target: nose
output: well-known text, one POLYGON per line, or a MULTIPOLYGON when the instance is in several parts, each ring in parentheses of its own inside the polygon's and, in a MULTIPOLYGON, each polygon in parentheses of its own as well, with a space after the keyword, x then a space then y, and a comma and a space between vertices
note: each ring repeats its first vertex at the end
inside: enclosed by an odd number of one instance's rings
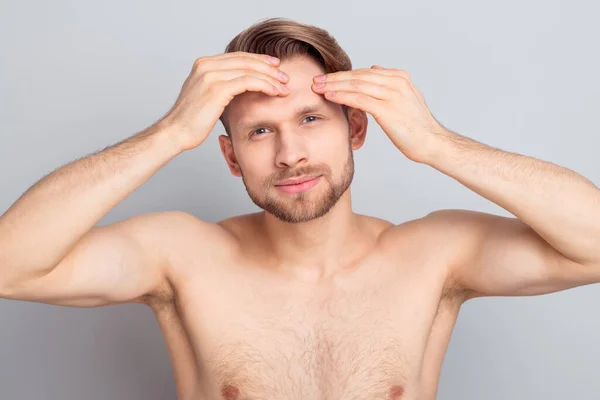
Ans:
POLYGON ((277 142, 277 148, 275 160, 277 167, 284 168, 293 168, 307 162, 308 160, 308 153, 305 142, 299 134, 292 132, 279 132, 277 142))

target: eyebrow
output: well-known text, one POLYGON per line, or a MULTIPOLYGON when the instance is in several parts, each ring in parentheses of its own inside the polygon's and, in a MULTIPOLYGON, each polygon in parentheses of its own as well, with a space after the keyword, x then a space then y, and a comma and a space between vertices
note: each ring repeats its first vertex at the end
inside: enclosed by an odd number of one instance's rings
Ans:
MULTIPOLYGON (((314 103, 316 104, 305 105, 300 107, 295 110, 294 114, 295 118, 305 114, 321 111, 325 107, 325 103, 314 103)), ((253 121, 249 121, 247 122, 242 119, 240 122, 235 125, 237 129, 244 130, 259 126, 269 125, 273 122, 266 119, 264 119, 253 121)))

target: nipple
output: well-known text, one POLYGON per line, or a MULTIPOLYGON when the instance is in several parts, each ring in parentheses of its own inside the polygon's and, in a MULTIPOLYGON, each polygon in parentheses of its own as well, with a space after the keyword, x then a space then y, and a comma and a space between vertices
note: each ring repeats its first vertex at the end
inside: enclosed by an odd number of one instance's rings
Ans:
POLYGON ((224 385, 221 390, 222 395, 224 400, 236 400, 238 397, 240 393, 239 389, 237 387, 230 385, 224 385))
POLYGON ((390 400, 400 400, 402 397, 404 393, 404 389, 403 387, 398 385, 394 385, 390 390, 390 400))

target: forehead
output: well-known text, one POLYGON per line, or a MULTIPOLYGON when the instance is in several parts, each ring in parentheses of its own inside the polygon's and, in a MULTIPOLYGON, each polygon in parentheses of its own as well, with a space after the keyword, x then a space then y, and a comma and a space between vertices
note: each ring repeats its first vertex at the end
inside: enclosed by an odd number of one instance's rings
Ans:
POLYGON ((259 92, 245 92, 235 97, 230 103, 228 109, 229 121, 232 129, 236 130, 236 125, 250 122, 255 118, 271 118, 275 120, 285 118, 304 105, 321 103, 326 107, 331 107, 333 103, 326 100, 323 95, 314 92, 311 87, 314 75, 324 74, 324 69, 315 61, 307 57, 298 57, 293 59, 282 61, 279 68, 290 76, 287 86, 290 90, 290 94, 284 97, 280 96, 272 96, 259 92))

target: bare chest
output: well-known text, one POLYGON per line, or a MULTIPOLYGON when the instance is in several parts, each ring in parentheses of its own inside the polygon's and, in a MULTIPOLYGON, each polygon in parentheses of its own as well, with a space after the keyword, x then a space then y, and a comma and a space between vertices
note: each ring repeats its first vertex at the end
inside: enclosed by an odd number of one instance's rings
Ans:
POLYGON ((357 276, 339 283, 310 290, 296 286, 278 286, 245 279, 221 280, 221 287, 191 282, 182 297, 181 311, 186 328, 193 343, 207 398, 234 400, 278 398, 287 399, 415 399, 419 373, 429 333, 439 305, 440 292, 431 281, 424 287, 417 276, 404 275, 407 284, 399 285, 398 278, 379 273, 372 273, 363 277, 357 276))

